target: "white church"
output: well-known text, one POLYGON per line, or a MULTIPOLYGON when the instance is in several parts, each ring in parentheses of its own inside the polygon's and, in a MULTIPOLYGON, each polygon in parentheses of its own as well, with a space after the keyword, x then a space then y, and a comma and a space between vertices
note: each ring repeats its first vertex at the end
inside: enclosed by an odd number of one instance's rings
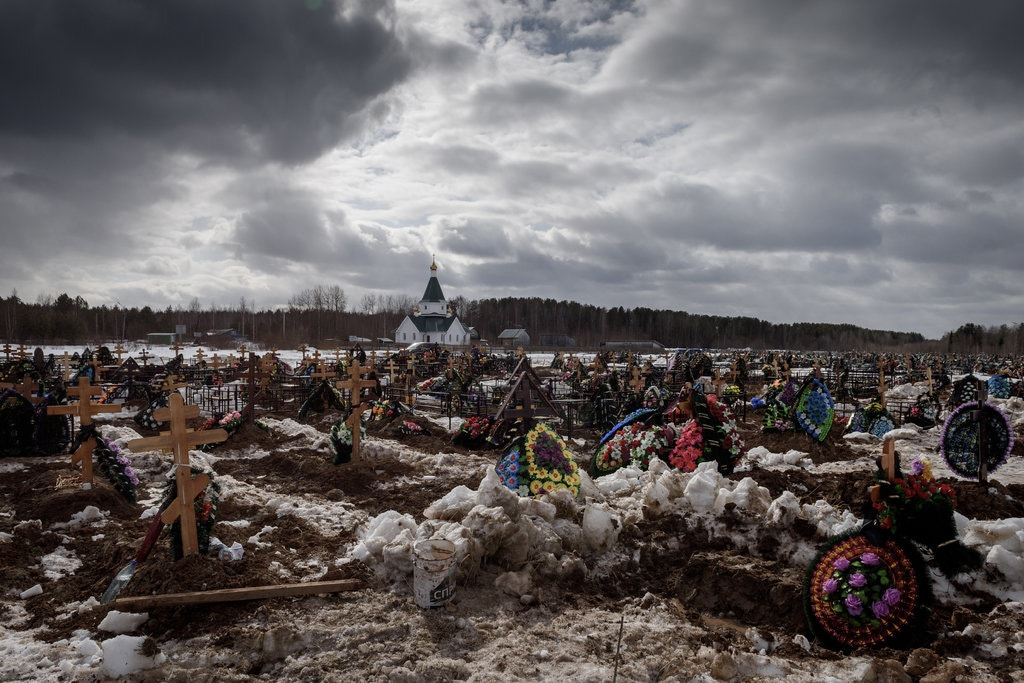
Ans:
POLYGON ((445 345, 457 346, 470 344, 470 330, 454 315, 445 298, 436 275, 437 269, 436 262, 432 259, 429 278, 424 294, 418 305, 414 306, 412 314, 407 316, 395 330, 395 342, 405 345, 415 342, 434 342, 445 345))

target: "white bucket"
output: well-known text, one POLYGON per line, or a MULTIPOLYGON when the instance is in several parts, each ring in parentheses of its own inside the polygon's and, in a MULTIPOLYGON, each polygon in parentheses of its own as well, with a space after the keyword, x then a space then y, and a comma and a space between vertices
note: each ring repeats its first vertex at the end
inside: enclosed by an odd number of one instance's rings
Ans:
POLYGON ((414 595, 416 604, 423 608, 437 607, 446 603, 454 596, 456 587, 455 580, 455 547, 452 542, 442 539, 416 541, 413 547, 414 561, 414 595))

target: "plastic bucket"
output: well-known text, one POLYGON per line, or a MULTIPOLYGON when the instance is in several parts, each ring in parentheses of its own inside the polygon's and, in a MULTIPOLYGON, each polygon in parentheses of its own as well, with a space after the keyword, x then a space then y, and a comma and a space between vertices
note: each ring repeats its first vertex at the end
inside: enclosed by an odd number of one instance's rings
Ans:
POLYGON ((452 542, 442 539, 416 541, 413 547, 414 561, 414 595, 416 604, 422 608, 427 608, 441 606, 450 601, 454 595, 456 586, 455 579, 455 547, 452 542))

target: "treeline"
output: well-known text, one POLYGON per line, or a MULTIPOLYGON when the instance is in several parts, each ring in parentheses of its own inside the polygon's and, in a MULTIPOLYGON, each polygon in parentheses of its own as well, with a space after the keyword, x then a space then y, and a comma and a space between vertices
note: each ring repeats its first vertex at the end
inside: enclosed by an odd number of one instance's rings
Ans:
MULTIPOLYGON (((508 327, 526 329, 534 346, 571 340, 580 348, 597 348, 602 342, 654 340, 667 347, 894 351, 919 352, 1024 354, 1024 323, 987 327, 968 323, 936 340, 927 340, 919 333, 867 329, 848 324, 808 323, 774 323, 751 317, 728 317, 644 308, 603 307, 552 299, 511 297, 471 300, 455 296, 449 304, 463 322, 476 328, 482 337, 496 347, 499 334, 508 327)), ((139 340, 154 332, 174 332, 184 325, 186 341, 193 338, 193 333, 234 329, 256 344, 290 349, 302 344, 331 348, 348 345, 348 337, 389 338, 416 302, 409 296, 364 294, 356 310, 350 310, 344 292, 338 287, 316 287, 293 296, 286 308, 261 309, 243 297, 235 306, 203 306, 197 297, 186 306, 155 310, 150 307, 91 306, 79 295, 42 296, 34 303, 23 302, 15 293, 0 300, 0 336, 6 343, 87 345, 116 339, 139 340)))

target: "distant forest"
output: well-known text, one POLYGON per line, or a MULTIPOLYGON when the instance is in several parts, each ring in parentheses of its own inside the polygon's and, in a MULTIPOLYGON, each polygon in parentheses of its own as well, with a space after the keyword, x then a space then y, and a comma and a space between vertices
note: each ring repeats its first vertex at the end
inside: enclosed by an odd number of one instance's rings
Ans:
MULTIPOLYGON (((604 342, 655 341, 667 347, 782 349, 834 351, 1024 354, 1024 323, 988 327, 967 323, 945 334, 938 340, 928 340, 918 333, 867 329, 848 324, 806 323, 774 323, 750 317, 728 317, 644 308, 603 307, 551 299, 510 297, 472 300, 457 296, 449 301, 454 313, 494 346, 502 329, 523 327, 530 336, 533 348, 570 342, 577 348, 594 349, 604 342)), ((185 341, 192 340, 193 334, 234 328, 253 343, 266 347, 294 348, 302 344, 324 348, 347 347, 349 335, 372 339, 389 338, 416 302, 412 298, 365 294, 356 309, 351 311, 342 288, 318 286, 291 297, 288 307, 262 311, 242 298, 235 307, 202 306, 197 297, 187 306, 162 309, 90 306, 80 295, 41 296, 35 303, 23 302, 16 293, 0 300, 0 342, 42 345, 75 344, 89 345, 116 340, 144 340, 151 332, 172 332, 185 325, 185 341)))

